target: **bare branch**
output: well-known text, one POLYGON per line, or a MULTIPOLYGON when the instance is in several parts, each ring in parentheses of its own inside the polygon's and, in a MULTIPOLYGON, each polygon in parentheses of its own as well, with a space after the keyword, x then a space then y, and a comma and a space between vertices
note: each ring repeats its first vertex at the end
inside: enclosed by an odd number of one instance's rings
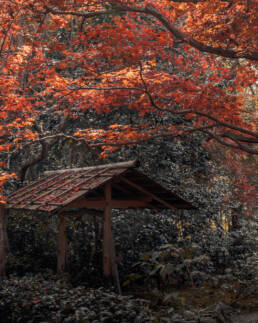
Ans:
MULTIPOLYGON (((19 173, 19 177, 22 183, 24 181, 28 170, 32 167, 36 165, 47 157, 50 150, 56 143, 59 138, 53 136, 52 140, 46 140, 40 139, 35 142, 38 142, 41 146, 41 148, 39 153, 31 157, 33 157, 33 158, 27 161, 22 164, 19 173)), ((62 119, 59 126, 59 131, 64 131, 64 129, 66 125, 66 118, 62 118, 62 119)), ((35 123, 34 127, 38 133, 38 134, 42 136, 43 135, 42 131, 39 126, 35 123)))
POLYGON ((256 138, 249 137, 241 135, 236 134, 231 132, 225 132, 225 133, 221 135, 221 137, 225 137, 230 138, 230 139, 235 141, 248 143, 251 144, 258 144, 258 139, 256 138))
POLYGON ((198 114, 196 115, 202 116, 214 121, 218 124, 227 128, 229 128, 254 137, 257 138, 258 138, 258 133, 256 132, 251 131, 243 128, 237 127, 239 126, 232 125, 228 123, 221 121, 213 116, 202 112, 196 111, 198 110, 193 110, 193 113, 198 114))
POLYGON ((203 131, 206 133, 213 139, 220 143, 221 144, 228 147, 243 151, 251 154, 258 155, 258 150, 242 145, 237 142, 235 143, 237 144, 232 144, 227 142, 223 140, 220 136, 216 135, 209 131, 203 131))

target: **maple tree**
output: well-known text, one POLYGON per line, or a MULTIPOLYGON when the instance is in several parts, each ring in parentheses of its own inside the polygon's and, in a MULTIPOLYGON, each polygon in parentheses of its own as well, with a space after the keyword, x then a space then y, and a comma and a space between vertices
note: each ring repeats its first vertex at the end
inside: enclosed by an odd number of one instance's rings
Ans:
MULTIPOLYGON (((256 78, 255 64, 258 59, 256 40, 257 29, 255 23, 257 3, 251 0, 200 1, 196 0, 124 1, 112 0, 108 1, 88 0, 65 1, 29 0, 2 0, 0 18, 0 151, 2 158, 0 167, 4 168, 10 155, 33 144, 38 144, 40 148, 38 156, 22 165, 22 177, 24 177, 28 168, 44 158, 51 146, 55 145, 60 138, 66 138, 75 142, 83 142, 88 148, 101 147, 103 157, 119 147, 145 141, 162 136, 182 137, 197 131, 205 136, 207 145, 217 143, 245 153, 258 154, 257 148, 258 136, 254 122, 245 121, 245 99, 254 96, 250 89, 255 86, 256 78), (157 126, 145 121, 136 125, 124 124, 111 124, 108 129, 78 129, 72 134, 66 131, 66 120, 73 119, 90 110, 103 113, 108 113, 125 106, 138 112, 141 117, 155 112, 160 116, 173 115, 181 117, 181 122, 162 126, 157 126), (59 125, 52 133, 38 122, 44 113, 58 120, 59 125)), ((0 179, 0 186, 8 175, 2 171, 0 179)))

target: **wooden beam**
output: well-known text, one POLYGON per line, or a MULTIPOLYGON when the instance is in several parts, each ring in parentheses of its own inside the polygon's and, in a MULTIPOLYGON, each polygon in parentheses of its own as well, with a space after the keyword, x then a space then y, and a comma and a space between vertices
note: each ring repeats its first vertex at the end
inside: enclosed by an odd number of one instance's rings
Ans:
MULTIPOLYGON (((132 199, 112 199, 110 202, 110 206, 111 208, 122 209, 133 208, 148 207, 147 201, 148 203, 151 199, 147 197, 147 198, 131 200, 132 199)), ((106 205, 106 201, 103 199, 90 199, 84 198, 77 201, 72 202, 68 207, 88 208, 97 209, 104 209, 106 205)))
POLYGON ((106 278, 110 279, 112 274, 114 282, 118 290, 119 294, 121 294, 121 290, 116 260, 115 249, 114 241, 112 236, 111 221, 111 217, 112 209, 111 205, 112 197, 112 191, 111 182, 105 184, 105 199, 106 205, 104 210, 103 237, 103 273, 106 278))
POLYGON ((1 277, 5 276, 5 272, 6 256, 5 236, 4 229, 4 221, 5 211, 4 207, 0 206, 0 277, 1 277))
POLYGON ((44 175, 57 174, 63 173, 69 171, 76 171, 91 170, 95 170, 103 168, 107 168, 112 169, 112 168, 116 169, 127 168, 135 167, 138 165, 138 161, 137 160, 133 160, 131 161, 116 163, 105 164, 96 166, 92 166, 81 168, 77 168, 58 170, 50 171, 46 171, 45 170, 44 175))
POLYGON ((120 176, 120 179, 124 182, 135 188, 141 192, 142 192, 147 195, 151 197, 155 200, 162 204, 168 208, 173 210, 177 210, 177 208, 172 205, 173 204, 168 203, 157 196, 149 191, 129 180, 122 176, 120 176))
POLYGON ((109 279, 112 273, 112 247, 111 243, 112 239, 111 224, 111 184, 110 182, 105 184, 105 203, 106 203, 104 211, 103 228, 103 270, 104 276, 109 279))
POLYGON ((58 256, 57 263, 57 269, 58 273, 63 273, 65 270, 67 259, 66 255, 67 253, 67 246, 66 227, 66 220, 65 216, 61 215, 59 217, 59 223, 58 242, 58 249, 57 258, 58 256))

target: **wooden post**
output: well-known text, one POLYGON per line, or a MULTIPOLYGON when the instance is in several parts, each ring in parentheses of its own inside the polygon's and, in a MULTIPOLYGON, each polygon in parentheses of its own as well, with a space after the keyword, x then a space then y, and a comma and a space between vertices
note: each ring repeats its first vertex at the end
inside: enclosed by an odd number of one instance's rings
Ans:
POLYGON ((118 271, 117 267, 115 251, 115 247, 112 235, 111 222, 111 218, 112 208, 111 210, 112 196, 111 183, 107 183, 105 186, 105 208, 104 212, 103 235, 103 270, 104 276, 108 279, 110 279, 112 274, 114 283, 116 286, 119 293, 121 295, 121 290, 118 271))
POLYGON ((5 272, 6 256, 6 250, 5 241, 4 224, 5 208, 0 206, 0 277, 1 277, 5 276, 5 272))
POLYGON ((64 216, 60 214, 59 219, 59 224, 58 243, 58 251, 57 258, 58 256, 57 263, 57 269, 58 273, 61 273, 65 271, 66 264, 67 260, 66 253, 67 255, 67 246, 66 227, 66 220, 64 216))
POLYGON ((109 279, 112 273, 112 264, 111 260, 112 256, 111 241, 112 237, 111 226, 111 183, 107 183, 105 186, 105 207, 104 211, 103 228, 103 270, 104 276, 109 279))
POLYGON ((111 264, 112 270, 113 280, 117 288, 118 293, 121 295, 122 295, 122 293, 120 283, 119 274, 116 260, 115 249, 115 245, 112 235, 111 238, 111 249, 112 255, 111 259, 112 263, 111 264))

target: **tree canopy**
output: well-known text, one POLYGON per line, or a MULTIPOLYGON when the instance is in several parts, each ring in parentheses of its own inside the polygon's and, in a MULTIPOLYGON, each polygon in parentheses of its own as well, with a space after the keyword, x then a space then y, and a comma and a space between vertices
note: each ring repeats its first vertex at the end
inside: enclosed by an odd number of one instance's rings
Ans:
POLYGON ((257 148, 258 137, 253 116, 255 107, 246 108, 246 101, 254 98, 256 77, 255 65, 258 58, 256 41, 257 29, 255 23, 257 2, 248 0, 200 1, 196 0, 124 1, 112 0, 108 1, 88 0, 65 1, 61 0, 50 1, 38 0, 2 0, 0 18, 0 155, 0 187, 9 175, 8 160, 12 154, 36 144, 40 147, 37 157, 23 165, 23 172, 46 156, 50 146, 55 145, 61 137, 85 145, 89 149, 99 146, 103 157, 123 145, 130 145, 163 136, 184 137, 195 132, 203 134, 204 144, 209 145, 216 143, 245 153, 258 154, 257 148), (123 108, 134 110, 142 117, 154 113, 165 119, 167 115, 173 115, 178 121, 158 126, 145 120, 136 124, 110 123, 109 128, 81 127, 72 132, 67 131, 67 121, 79 118, 89 110, 109 114, 123 108), (47 116, 55 121, 55 126, 46 128, 41 116, 47 116))

